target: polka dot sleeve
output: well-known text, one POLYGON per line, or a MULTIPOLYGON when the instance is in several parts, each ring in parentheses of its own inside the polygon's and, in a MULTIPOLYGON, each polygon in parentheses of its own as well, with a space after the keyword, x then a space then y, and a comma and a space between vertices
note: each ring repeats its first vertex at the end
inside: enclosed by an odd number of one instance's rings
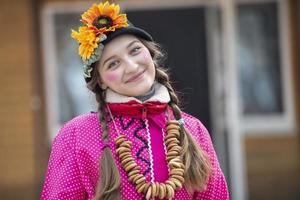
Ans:
POLYGON ((211 138, 207 130, 204 126, 199 120, 198 122, 198 134, 196 135, 195 136, 202 149, 206 152, 210 160, 212 167, 212 173, 209 179, 206 190, 202 192, 195 192, 194 200, 229 200, 229 196, 226 181, 218 161, 217 156, 212 143, 211 138))
POLYGON ((85 192, 84 188, 80 179, 80 174, 75 156, 75 128, 69 123, 62 127, 58 134, 53 143, 48 165, 48 167, 44 184, 41 199, 46 200, 77 199, 75 200, 85 199, 85 192))

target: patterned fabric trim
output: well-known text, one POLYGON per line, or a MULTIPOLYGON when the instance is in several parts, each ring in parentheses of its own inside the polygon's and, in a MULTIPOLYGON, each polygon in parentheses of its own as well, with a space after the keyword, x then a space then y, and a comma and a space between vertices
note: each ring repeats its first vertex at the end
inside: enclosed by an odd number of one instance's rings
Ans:
POLYGON ((144 162, 148 165, 148 167, 143 173, 144 176, 151 171, 151 165, 150 161, 147 160, 143 157, 141 155, 143 151, 143 150, 148 149, 148 144, 147 140, 145 140, 142 136, 138 135, 138 132, 141 130, 146 128, 146 126, 143 120, 141 119, 139 119, 141 126, 135 130, 134 129, 134 134, 132 134, 144 144, 144 146, 140 147, 141 148, 137 151, 136 156, 138 159, 144 162))
MULTIPOLYGON (((162 134, 163 138, 162 136, 163 142, 164 146, 163 144, 164 147, 164 151, 166 156, 167 154, 167 149, 165 144, 164 139, 166 135, 164 130, 162 127, 161 132, 162 130, 162 134)), ((170 169, 168 165, 168 174, 170 171, 170 169)))
POLYGON ((145 163, 146 163, 147 167, 144 172, 141 173, 146 176, 151 170, 151 165, 150 161, 143 157, 142 154, 145 149, 148 150, 149 148, 147 139, 146 139, 142 136, 138 134, 141 130, 146 129, 146 125, 144 121, 142 119, 132 118, 130 120, 127 124, 123 122, 125 121, 124 120, 122 116, 118 116, 117 119, 119 120, 122 130, 124 131, 131 127, 132 124, 136 123, 136 119, 139 123, 139 126, 133 130, 133 136, 137 139, 143 143, 143 147, 142 145, 138 150, 136 154, 137 159, 145 163))
POLYGON ((151 168, 150 172, 151 178, 151 182, 154 183, 154 175, 153 160, 153 155, 151 143, 151 138, 149 128, 148 120, 146 119, 145 118, 146 132, 147 130, 148 141, 148 145, 150 157, 150 168, 151 168))

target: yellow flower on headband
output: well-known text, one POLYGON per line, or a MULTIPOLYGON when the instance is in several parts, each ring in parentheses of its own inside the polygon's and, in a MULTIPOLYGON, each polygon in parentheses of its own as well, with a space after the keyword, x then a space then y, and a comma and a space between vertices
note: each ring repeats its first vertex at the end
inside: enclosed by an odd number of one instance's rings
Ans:
POLYGON ((88 28, 89 27, 83 26, 79 28, 79 32, 72 30, 72 35, 71 33, 72 38, 76 39, 80 44, 79 49, 79 55, 85 60, 89 59, 94 51, 98 46, 98 41, 101 39, 98 37, 96 37, 95 31, 88 28))
POLYGON ((112 32, 119 28, 126 27, 128 26, 126 14, 119 14, 120 9, 119 5, 111 4, 108 2, 104 2, 106 3, 95 4, 90 7, 87 11, 82 14, 81 19, 84 25, 79 28, 79 32, 72 30, 71 36, 80 44, 79 49, 79 54, 85 63, 89 63, 87 65, 96 61, 100 58, 101 50, 104 47, 99 48, 99 43, 106 39, 106 32, 112 32))
POLYGON ((119 5, 111 4, 108 3, 108 2, 104 2, 106 3, 95 4, 85 12, 82 16, 82 20, 81 20, 85 25, 94 29, 99 33, 104 33, 110 31, 115 31, 116 28, 119 28, 128 26, 126 14, 119 14, 120 9, 119 5))

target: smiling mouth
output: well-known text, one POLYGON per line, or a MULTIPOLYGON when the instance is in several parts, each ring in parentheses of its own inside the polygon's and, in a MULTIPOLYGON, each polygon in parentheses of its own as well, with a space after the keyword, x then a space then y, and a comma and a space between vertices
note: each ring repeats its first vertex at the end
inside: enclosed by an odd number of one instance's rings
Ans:
POLYGON ((141 72, 135 75, 134 75, 127 80, 126 83, 134 82, 140 79, 145 71, 145 70, 141 72))

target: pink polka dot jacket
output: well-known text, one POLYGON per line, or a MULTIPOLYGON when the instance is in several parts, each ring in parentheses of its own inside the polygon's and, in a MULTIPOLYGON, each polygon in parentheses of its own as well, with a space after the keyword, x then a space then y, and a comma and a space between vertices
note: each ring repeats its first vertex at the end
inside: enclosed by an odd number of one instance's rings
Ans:
MULTIPOLYGON (((152 181, 163 182, 168 179, 168 166, 166 160, 166 147, 164 143, 164 137, 166 133, 165 126, 168 114, 168 108, 155 110, 155 112, 151 112, 151 105, 160 104, 165 104, 170 101, 170 97, 166 88, 159 84, 155 84, 155 94, 149 99, 143 103, 132 97, 125 97, 108 90, 106 100, 109 104, 112 112, 113 119, 109 115, 107 118, 110 139, 108 144, 112 152, 121 176, 121 191, 122 199, 127 200, 140 200, 145 199, 144 194, 137 193, 134 185, 129 182, 126 174, 121 165, 116 153, 116 147, 114 141, 120 131, 132 142, 132 154, 136 161, 140 166, 142 172, 148 181, 152 181), (131 110, 127 112, 117 112, 133 104, 137 105, 135 110, 140 111, 133 115, 131 110)), ((101 140, 102 131, 98 117, 98 113, 89 113, 78 116, 66 123, 60 130, 53 143, 42 193, 41 200, 55 200, 70 199, 74 200, 93 199, 99 178, 99 159, 101 155, 104 144, 101 140)), ((184 187, 176 191, 173 200, 228 200, 229 198, 226 181, 220 167, 208 132, 201 122, 197 119, 183 112, 183 117, 185 121, 185 126, 208 156, 212 166, 212 172, 206 190, 189 194, 184 187)))

